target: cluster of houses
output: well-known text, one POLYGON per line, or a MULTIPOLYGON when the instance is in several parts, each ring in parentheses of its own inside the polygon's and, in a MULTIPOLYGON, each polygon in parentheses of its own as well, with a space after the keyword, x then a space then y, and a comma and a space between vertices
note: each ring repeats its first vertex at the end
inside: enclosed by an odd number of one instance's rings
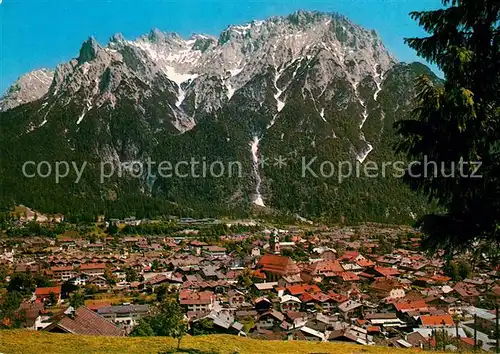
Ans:
MULTIPOLYGON (((116 238, 104 238, 94 245, 86 239, 52 239, 34 238, 20 239, 16 246, 0 246, 0 264, 9 269, 10 276, 16 273, 42 274, 51 278, 55 286, 37 288, 32 297, 21 305, 27 318, 26 327, 36 330, 103 335, 127 335, 142 318, 148 316, 155 301, 107 303, 106 298, 125 297, 139 300, 141 294, 155 294, 163 290, 177 295, 193 334, 212 332, 276 340, 339 341, 368 345, 376 344, 404 348, 464 350, 475 349, 494 350, 497 316, 493 306, 500 291, 497 273, 487 262, 477 264, 474 272, 464 279, 454 280, 443 273, 444 261, 438 257, 430 258, 418 251, 419 238, 408 238, 386 255, 378 252, 378 241, 371 228, 355 232, 349 229, 320 229, 307 233, 299 228, 289 230, 269 231, 225 236, 215 242, 187 237, 121 237, 117 245, 116 238), (75 309, 68 305, 67 284, 79 289, 90 289, 85 305, 75 309), (105 299, 92 303, 93 298, 105 299)), ((376 233, 390 239, 401 230, 378 229, 376 233)))

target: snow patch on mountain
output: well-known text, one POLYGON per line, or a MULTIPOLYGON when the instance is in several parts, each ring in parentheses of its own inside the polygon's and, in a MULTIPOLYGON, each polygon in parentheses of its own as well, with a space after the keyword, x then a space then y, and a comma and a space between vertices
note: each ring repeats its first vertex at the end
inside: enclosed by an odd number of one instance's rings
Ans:
POLYGON ((357 153, 357 158, 358 162, 362 164, 366 159, 370 153, 374 150, 374 147, 368 142, 367 142, 363 132, 362 134, 361 132, 361 140, 366 144, 366 148, 364 148, 358 155, 357 153))
POLYGON ((243 71, 243 68, 235 68, 237 69, 233 69, 229 70, 229 71, 231 75, 231 77, 237 76, 239 74, 243 71))
POLYGON ((91 100, 87 100, 86 105, 83 110, 76 123, 78 125, 80 124, 87 113, 92 109, 92 105, 91 100))
POLYGON ((365 102, 361 100, 360 99, 360 103, 363 108, 362 119, 361 124, 360 122, 359 128, 360 130, 363 129, 365 123, 369 116, 367 107, 365 102))
POLYGON ((382 84, 384 80, 384 78, 383 73, 379 73, 377 70, 378 65, 377 64, 374 68, 374 78, 376 85, 377 88, 373 96, 375 101, 377 101, 379 93, 382 91, 382 84))

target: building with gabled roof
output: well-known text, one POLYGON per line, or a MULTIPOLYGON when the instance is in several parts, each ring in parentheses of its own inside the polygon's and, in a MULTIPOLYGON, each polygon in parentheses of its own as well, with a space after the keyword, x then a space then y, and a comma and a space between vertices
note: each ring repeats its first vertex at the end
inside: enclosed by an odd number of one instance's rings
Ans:
POLYGON ((334 278, 337 282, 341 283, 344 282, 356 282, 360 280, 360 278, 353 272, 348 271, 340 273, 334 278))
POLYGON ((371 285, 371 289, 378 297, 383 298, 387 298, 396 299, 405 297, 405 287, 399 282, 395 279, 389 278, 377 278, 371 285))
POLYGON ((125 331, 98 314, 84 306, 82 306, 75 310, 71 307, 65 312, 63 316, 44 329, 44 331, 55 333, 66 333, 99 336, 124 336, 126 335, 125 331))
POLYGON ((300 310, 301 304, 301 300, 298 298, 294 296, 290 295, 283 295, 280 299, 280 307, 281 311, 296 311, 300 310))
POLYGON ((421 300, 416 300, 418 301, 402 301, 393 304, 396 310, 403 313, 417 311, 426 311, 430 310, 428 305, 425 301, 421 300))
POLYGON ((179 294, 179 301, 182 306, 186 307, 188 311, 196 312, 197 311, 201 312, 206 311, 212 311, 215 301, 215 296, 213 292, 209 291, 198 291, 182 290, 179 294))
POLYGON ((368 273, 375 274, 376 276, 389 277, 397 277, 400 275, 400 271, 396 268, 388 267, 375 267, 372 269, 367 270, 368 273))
POLYGON ((366 268, 375 266, 376 264, 372 261, 368 259, 360 259, 355 262, 359 267, 366 268))
POLYGON ((338 261, 330 260, 323 260, 321 261, 312 263, 307 267, 307 271, 312 275, 314 276, 319 275, 334 274, 344 272, 344 270, 338 261))
POLYGON ((270 310, 265 312, 260 315, 257 322, 256 323, 257 329, 267 329, 278 328, 285 319, 285 317, 282 313, 275 310, 270 310))
POLYGON ((98 308, 97 311, 98 314, 109 320, 123 328, 132 328, 139 323, 139 320, 147 315, 149 311, 149 305, 145 304, 146 305, 118 305, 106 306, 98 308))
MULTIPOLYGON (((42 303, 47 300, 50 299, 51 294, 54 294, 54 296, 56 300, 58 304, 59 303, 61 299, 61 286, 57 286, 55 287, 42 287, 36 288, 35 292, 36 300, 37 302, 42 303)), ((52 304, 55 305, 57 304, 52 304)))
POLYGON ((277 255, 266 254, 259 260, 256 267, 266 274, 267 279, 271 280, 278 280, 281 276, 288 275, 299 274, 300 270, 295 262, 290 258, 277 255))
POLYGON ((288 286, 286 289, 291 295, 296 296, 303 295, 301 294, 307 293, 314 294, 312 293, 317 293, 321 292, 321 289, 316 285, 310 285, 307 284, 303 285, 296 285, 288 286))
POLYGON ((436 315, 420 316, 421 326, 423 328, 444 327, 450 327, 454 326, 454 322, 452 317, 448 314, 444 315, 436 315))
POLYGON ((356 251, 346 251, 339 259, 340 262, 356 262, 365 259, 365 257, 360 253, 356 251))

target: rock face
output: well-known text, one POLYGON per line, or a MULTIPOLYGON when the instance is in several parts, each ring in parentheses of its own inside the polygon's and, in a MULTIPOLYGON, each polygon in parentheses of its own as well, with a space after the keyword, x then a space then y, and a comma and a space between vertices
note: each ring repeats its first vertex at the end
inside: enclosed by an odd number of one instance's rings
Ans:
MULTIPOLYGON (((54 78, 50 96, 65 94, 69 101, 78 91, 83 90, 88 107, 101 107, 105 102, 114 105, 119 97, 121 83, 126 83, 133 92, 133 97, 138 103, 151 95, 151 90, 160 89, 169 95, 175 96, 175 104, 170 109, 171 120, 182 132, 192 127, 194 118, 224 107, 238 91, 260 76, 270 74, 272 79, 270 90, 274 92, 276 114, 286 106, 287 91, 299 72, 314 65, 314 69, 304 87, 305 92, 318 92, 330 100, 332 93, 325 90, 331 83, 342 79, 350 84, 354 92, 365 78, 371 78, 373 87, 380 86, 383 75, 397 62, 387 51, 376 34, 356 26, 340 15, 307 12, 301 11, 287 17, 278 17, 263 21, 256 21, 240 26, 231 26, 220 34, 219 38, 203 35, 194 35, 186 40, 174 33, 164 33, 156 30, 134 41, 127 41, 120 34, 113 36, 106 47, 102 47, 92 38, 82 44, 78 58, 58 66, 54 73, 42 70, 26 74, 15 86, 19 86, 18 95, 7 94, 6 102, 17 98, 19 104, 38 100, 47 93, 54 78)), ((259 105, 264 103, 266 93, 265 89, 254 93, 259 105)), ((4 110, 15 107, 11 104, 5 105, 4 110)))
POLYGON ((5 111, 16 107, 23 104, 38 100, 44 96, 48 91, 53 79, 54 73, 52 70, 40 69, 29 73, 19 78, 8 90, 5 96, 0 99, 0 111, 5 111))
MULTIPOLYGON (((413 93, 411 80, 419 73, 428 69, 399 63, 386 49, 376 33, 357 26, 341 15, 300 11, 291 15, 229 27, 217 37, 196 34, 186 40, 175 34, 154 30, 134 41, 127 40, 117 33, 104 47, 91 38, 83 44, 78 57, 57 67, 54 73, 44 71, 43 80, 34 81, 35 72, 28 74, 17 83, 19 90, 10 90, 0 105, 5 112, 0 118, 9 133, 2 133, 3 144, 9 149, 16 144, 28 147, 21 153, 12 151, 7 162, 22 161, 28 150, 36 150, 36 156, 69 157, 84 161, 103 161, 120 167, 123 163, 150 159, 180 161, 196 157, 207 160, 234 160, 240 162, 245 172, 239 179, 222 180, 211 178, 181 180, 169 178, 114 179, 107 184, 98 184, 84 178, 84 186, 71 186, 71 192, 78 190, 78 200, 94 200, 98 205, 120 198, 126 191, 186 205, 206 207, 206 201, 213 201, 214 209, 268 207, 309 216, 327 216, 394 220, 401 215, 413 215, 422 204, 418 201, 402 210, 389 202, 390 196, 377 200, 378 188, 393 188, 407 197, 407 191, 398 183, 354 181, 340 185, 332 180, 302 178, 290 158, 291 170, 285 173, 263 168, 260 163, 262 156, 287 156, 292 149, 296 154, 363 163, 367 160, 391 156, 392 123, 407 113, 413 93), (356 207, 371 209, 356 216, 356 207), (374 200, 372 204, 361 201, 360 195, 374 200), (335 209, 348 203, 353 204, 346 208, 335 209), (17 112, 23 112, 23 119, 18 118, 17 112), (349 194, 353 187, 358 192, 349 194)), ((4 179, 11 184, 10 199, 23 199, 25 204, 41 204, 40 199, 27 192, 16 192, 25 181, 6 173, 4 179)), ((65 197, 65 207, 71 209, 73 203, 65 197)))

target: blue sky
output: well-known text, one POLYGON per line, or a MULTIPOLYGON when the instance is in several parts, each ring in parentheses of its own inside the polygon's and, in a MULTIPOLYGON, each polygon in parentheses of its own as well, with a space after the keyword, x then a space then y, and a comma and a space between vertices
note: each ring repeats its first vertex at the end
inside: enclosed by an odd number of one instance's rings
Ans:
POLYGON ((184 36, 189 36, 193 33, 204 33, 217 35, 230 24, 239 24, 255 19, 265 19, 271 16, 289 14, 299 9, 338 12, 348 16, 352 21, 369 29, 375 29, 391 52, 402 61, 414 61, 419 59, 403 42, 404 37, 418 36, 424 33, 408 15, 409 11, 440 8, 441 0, 280 0, 276 1, 200 0, 169 1, 159 0, 0 0, 0 93, 4 92, 19 76, 31 70, 42 68, 53 68, 59 63, 77 56, 81 43, 90 36, 94 36, 100 43, 106 43, 111 35, 120 32, 127 38, 133 39, 147 32, 153 28, 177 32, 184 36))

